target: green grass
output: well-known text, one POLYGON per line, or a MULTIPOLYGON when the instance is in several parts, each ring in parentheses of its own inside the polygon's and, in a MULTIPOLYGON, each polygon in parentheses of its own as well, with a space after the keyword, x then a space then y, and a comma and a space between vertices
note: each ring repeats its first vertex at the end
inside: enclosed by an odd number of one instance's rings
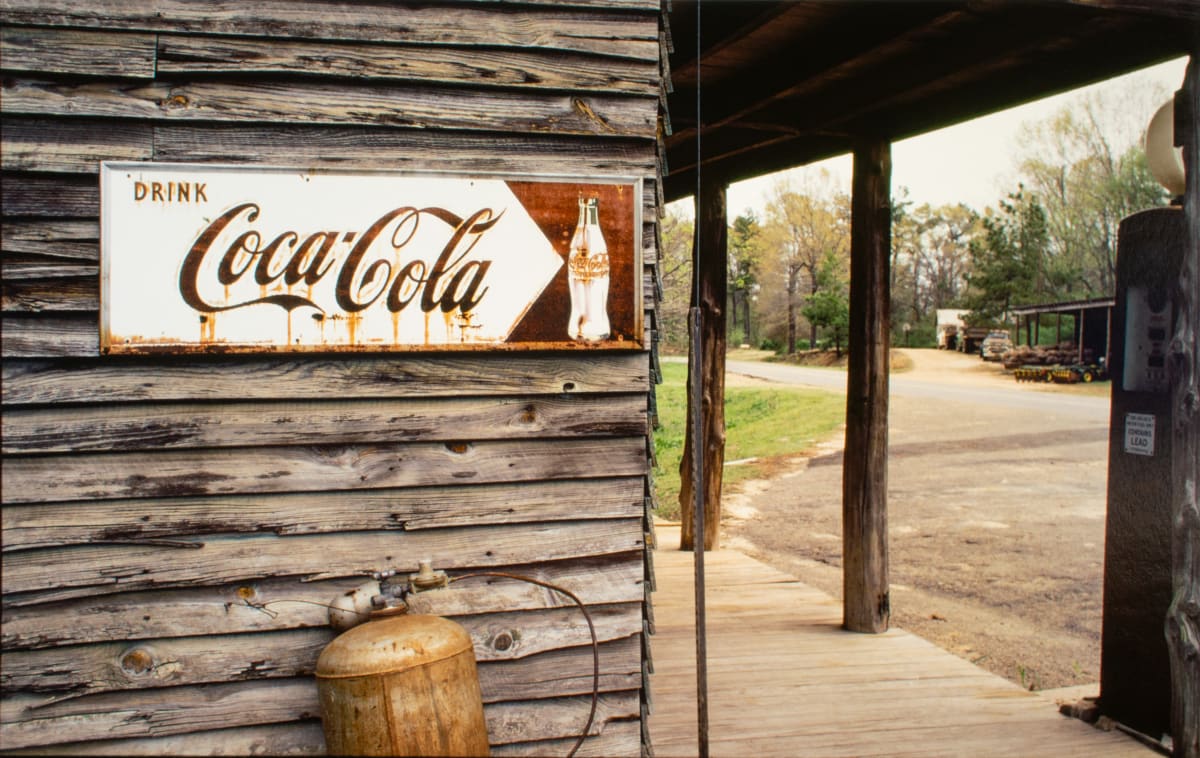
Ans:
MULTIPOLYGON (((783 458, 802 452, 833 431, 844 421, 845 399, 841 395, 824 391, 791 387, 727 387, 725 393, 726 461, 757 458, 756 462, 725 468, 722 492, 741 481, 765 476, 770 466, 783 458)), ((669 520, 679 519, 678 495, 680 488, 679 465, 685 441, 687 364, 663 362, 664 382, 656 388, 659 425, 654 434, 657 463, 654 472, 658 515, 669 520)))

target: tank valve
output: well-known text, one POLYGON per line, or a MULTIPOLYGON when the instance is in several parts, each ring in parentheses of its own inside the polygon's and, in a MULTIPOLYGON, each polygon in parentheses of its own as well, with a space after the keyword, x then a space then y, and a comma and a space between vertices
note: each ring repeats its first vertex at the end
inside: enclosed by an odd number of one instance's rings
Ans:
POLYGON ((378 581, 369 581, 354 589, 337 596, 329 605, 329 620, 332 627, 339 631, 344 631, 368 619, 372 611, 384 606, 385 601, 378 581))
POLYGON ((423 559, 418 562, 420 568, 418 573, 408 575, 412 593, 421 592, 445 587, 448 583, 448 577, 444 571, 436 571, 432 569, 432 559, 423 559))

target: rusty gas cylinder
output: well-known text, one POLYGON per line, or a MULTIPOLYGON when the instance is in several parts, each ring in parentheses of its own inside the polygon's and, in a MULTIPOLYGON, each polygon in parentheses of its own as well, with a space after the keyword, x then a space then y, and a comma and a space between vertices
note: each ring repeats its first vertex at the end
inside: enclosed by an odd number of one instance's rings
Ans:
POLYGON ((472 641, 465 629, 451 620, 429 615, 405 614, 380 617, 355 627, 335 638, 320 654, 316 671, 327 751, 331 754, 409 756, 487 756, 489 745, 472 641))

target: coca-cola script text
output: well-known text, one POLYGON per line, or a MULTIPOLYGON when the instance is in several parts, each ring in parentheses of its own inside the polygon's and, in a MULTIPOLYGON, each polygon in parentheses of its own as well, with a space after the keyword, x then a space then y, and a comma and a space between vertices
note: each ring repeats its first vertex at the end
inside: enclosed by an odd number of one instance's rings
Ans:
POLYGON ((301 283, 310 289, 337 268, 334 294, 339 308, 346 313, 358 313, 381 301, 387 310, 397 314, 415 301, 425 314, 434 310, 470 312, 489 291, 485 281, 491 260, 465 260, 473 248, 504 214, 483 207, 465 218, 443 208, 403 206, 386 212, 363 231, 316 230, 303 233, 292 230, 280 231, 264 244, 268 236, 254 226, 260 217, 260 205, 250 202, 232 206, 206 226, 189 249, 180 271, 179 290, 186 304, 200 313, 213 313, 262 304, 276 305, 288 311, 305 306, 325 312, 313 299, 292 293, 290 288, 301 283), (281 281, 289 290, 237 302, 213 303, 202 296, 201 272, 215 273, 210 263, 218 255, 214 282, 227 288, 250 276, 262 288, 281 281), (445 232, 445 241, 435 256, 410 249, 421 223, 436 223, 445 232), (214 248, 217 240, 235 235, 223 251, 214 248))

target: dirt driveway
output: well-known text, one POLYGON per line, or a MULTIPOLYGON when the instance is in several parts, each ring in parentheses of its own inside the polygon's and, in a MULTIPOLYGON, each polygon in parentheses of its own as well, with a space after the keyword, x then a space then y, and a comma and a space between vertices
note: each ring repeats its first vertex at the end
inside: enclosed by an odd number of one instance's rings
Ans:
MULTIPOLYGON (((911 350, 913 370, 893 376, 889 430, 888 512, 893 624, 927 638, 942 647, 1032 690, 1099 682, 1099 668, 1108 432, 1107 405, 1100 387, 1019 385, 996 364, 985 364, 976 357, 933 350, 911 350), (969 401, 951 391, 953 386, 993 387, 1011 398, 1013 392, 1039 393, 1038 401, 1056 400, 1039 408, 969 401), (923 385, 927 382, 945 385, 946 393, 898 394, 900 379, 923 385), (1070 406, 1080 394, 1094 397, 1086 414, 1070 406)), ((750 482, 725 503, 724 542, 838 598, 841 593, 841 439, 837 437, 766 482, 750 482)))

